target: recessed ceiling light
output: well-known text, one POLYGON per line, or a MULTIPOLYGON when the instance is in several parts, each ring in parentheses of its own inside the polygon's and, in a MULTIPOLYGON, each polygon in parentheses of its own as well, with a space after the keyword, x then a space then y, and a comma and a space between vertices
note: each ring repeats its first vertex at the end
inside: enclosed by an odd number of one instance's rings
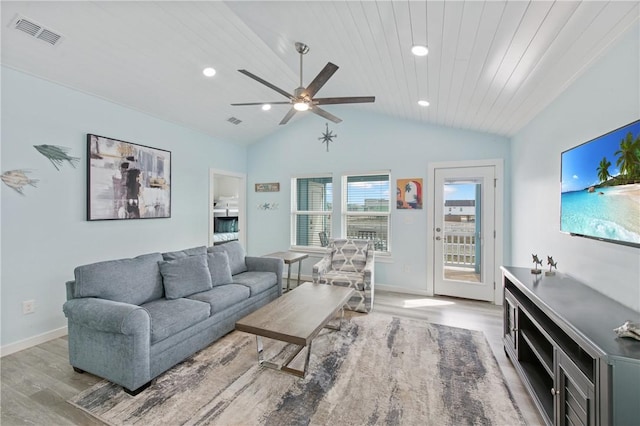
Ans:
POLYGON ((203 69, 203 74, 208 77, 212 77, 216 74, 216 70, 214 68, 208 67, 203 69))
POLYGON ((420 106, 425 107, 429 106, 431 104, 428 101, 424 100, 419 100, 418 103, 420 106))
POLYGON ((426 46, 422 45, 414 45, 413 47, 412 45, 411 52, 416 56, 426 56, 428 53, 428 49, 426 46))
POLYGON ((271 109, 271 105, 269 104, 263 104, 262 107, 261 107, 263 111, 267 111, 271 109))

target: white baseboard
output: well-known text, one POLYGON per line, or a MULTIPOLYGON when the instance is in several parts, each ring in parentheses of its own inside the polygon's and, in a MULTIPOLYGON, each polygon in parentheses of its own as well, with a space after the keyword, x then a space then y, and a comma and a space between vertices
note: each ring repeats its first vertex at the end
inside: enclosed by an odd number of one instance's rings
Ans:
POLYGON ((430 294, 425 290, 395 286, 376 283, 375 285, 375 289, 378 290, 391 292, 404 294, 408 294, 424 296, 434 296, 430 294))
POLYGON ((60 328, 13 343, 0 347, 0 358, 20 351, 66 335, 68 334, 67 326, 65 326, 60 328))

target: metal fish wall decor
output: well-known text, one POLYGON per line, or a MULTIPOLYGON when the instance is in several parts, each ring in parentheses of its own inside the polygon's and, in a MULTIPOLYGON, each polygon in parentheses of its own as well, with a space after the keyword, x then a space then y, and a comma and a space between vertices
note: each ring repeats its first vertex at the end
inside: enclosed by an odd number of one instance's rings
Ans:
POLYGON ((72 157, 67 154, 70 148, 52 145, 42 144, 44 145, 34 145, 35 149, 51 161, 51 162, 58 171, 66 160, 71 166, 75 168, 75 164, 81 159, 78 157, 72 157))
POLYGON ((0 178, 5 184, 16 191, 22 195, 24 195, 23 188, 27 185, 37 187, 36 183, 39 181, 36 179, 31 179, 27 176, 28 170, 16 169, 18 170, 11 170, 3 173, 0 178))

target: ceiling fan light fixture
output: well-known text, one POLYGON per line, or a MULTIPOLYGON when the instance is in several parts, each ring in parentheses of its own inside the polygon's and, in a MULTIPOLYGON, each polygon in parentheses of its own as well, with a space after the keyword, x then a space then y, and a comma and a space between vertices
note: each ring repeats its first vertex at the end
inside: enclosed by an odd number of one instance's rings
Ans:
POLYGON ((295 102, 293 106, 295 110, 300 111, 306 111, 310 108, 309 107, 308 103, 304 102, 295 102))
POLYGON ((412 46, 411 51, 415 56, 425 56, 428 54, 428 50, 427 46, 423 45, 416 45, 412 46))
POLYGON ((210 67, 207 67, 202 70, 203 74, 207 77, 212 77, 216 74, 216 70, 214 68, 210 67))
POLYGON ((269 111, 271 108, 271 104, 263 104, 261 108, 262 108, 263 111, 269 111))
POLYGON ((430 103, 428 101, 424 100, 419 100, 418 102, 418 106, 419 105, 423 107, 426 107, 430 105, 430 103))

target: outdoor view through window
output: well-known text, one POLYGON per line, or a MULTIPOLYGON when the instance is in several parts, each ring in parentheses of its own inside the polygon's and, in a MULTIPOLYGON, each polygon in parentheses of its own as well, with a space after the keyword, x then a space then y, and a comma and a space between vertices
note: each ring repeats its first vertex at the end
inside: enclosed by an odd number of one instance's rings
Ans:
POLYGON ((342 225, 345 232, 332 232, 331 228, 333 208, 333 191, 332 178, 328 176, 294 178, 295 195, 293 216, 294 224, 294 241, 296 246, 311 246, 320 247, 326 244, 326 238, 336 238, 344 236, 351 238, 368 239, 373 240, 375 249, 379 251, 389 251, 388 237, 389 233, 390 195, 389 174, 384 174, 369 175, 343 176, 343 186, 345 193, 342 209, 343 217, 342 225))

